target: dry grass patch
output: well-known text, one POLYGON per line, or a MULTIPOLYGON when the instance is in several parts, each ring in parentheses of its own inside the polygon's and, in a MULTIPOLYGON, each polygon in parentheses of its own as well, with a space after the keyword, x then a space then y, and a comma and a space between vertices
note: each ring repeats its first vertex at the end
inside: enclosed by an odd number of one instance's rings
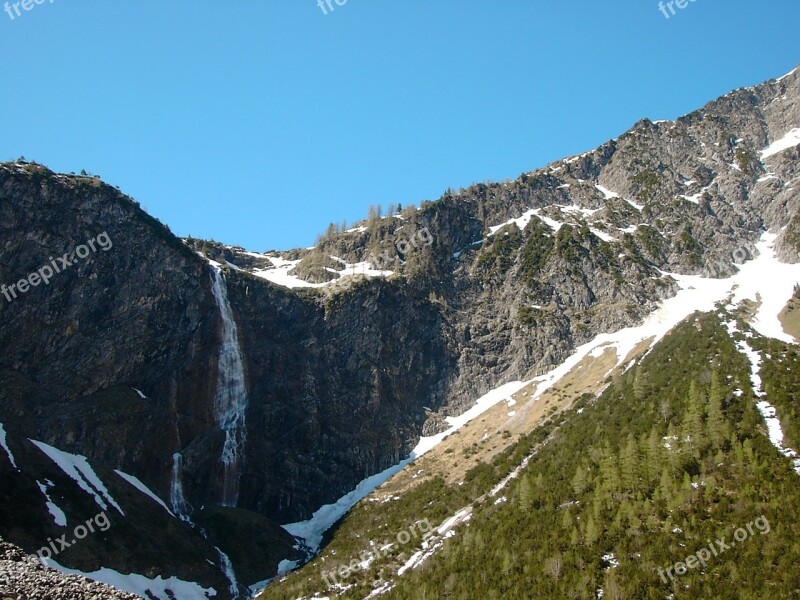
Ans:
MULTIPOLYGON (((446 438, 436 447, 385 483, 372 494, 381 500, 404 493, 429 477, 440 476, 453 485, 462 481, 467 471, 481 462, 488 462, 518 440, 521 435, 529 433, 550 416, 569 410, 575 400, 585 393, 598 395, 615 374, 617 361, 616 349, 610 347, 598 357, 587 356, 556 384, 536 398, 537 383, 531 383, 512 396, 512 404, 505 400, 499 403, 474 420, 446 438)), ((648 348, 651 340, 643 340, 622 362, 623 366, 648 348)))

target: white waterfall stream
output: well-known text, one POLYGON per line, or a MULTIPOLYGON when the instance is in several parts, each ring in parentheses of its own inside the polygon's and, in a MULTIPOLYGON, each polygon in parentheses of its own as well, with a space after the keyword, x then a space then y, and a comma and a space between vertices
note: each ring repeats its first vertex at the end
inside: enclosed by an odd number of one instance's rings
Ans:
POLYGON ((174 513, 181 519, 186 520, 186 515, 188 506, 184 497, 181 477, 182 467, 182 454, 176 451, 173 456, 170 497, 170 501, 174 513))
POLYGON ((238 502, 240 473, 243 465, 246 436, 246 419, 245 414, 248 403, 248 397, 245 383, 244 362, 238 336, 238 329, 227 294, 227 287, 221 269, 214 266, 211 270, 212 282, 212 289, 221 317, 221 342, 218 365, 217 387, 214 402, 214 413, 218 425, 226 435, 220 460, 223 470, 223 490, 222 505, 235 507, 238 502))

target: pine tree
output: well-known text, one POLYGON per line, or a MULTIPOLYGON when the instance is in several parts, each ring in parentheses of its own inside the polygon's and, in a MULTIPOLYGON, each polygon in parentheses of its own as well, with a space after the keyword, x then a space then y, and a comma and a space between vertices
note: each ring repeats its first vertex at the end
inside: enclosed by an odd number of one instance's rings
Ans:
POLYGON ((657 495, 658 497, 668 504, 672 497, 673 483, 673 479, 668 468, 666 466, 662 471, 658 488, 657 495))
POLYGON ((571 510, 568 508, 562 511, 561 523, 561 527, 565 530, 569 530, 574 526, 574 522, 571 510))
POLYGON ((645 470, 648 483, 653 485, 658 482, 659 471, 663 454, 663 445, 661 437, 657 429, 653 427, 647 439, 647 444, 645 456, 645 470))
POLYGON ((571 481, 572 487, 576 495, 580 496, 587 489, 588 481, 587 474, 585 468, 581 465, 579 465, 571 481))
POLYGON ((725 438, 725 422, 722 408, 722 404, 724 397, 724 391, 719 378, 718 372, 714 370, 711 376, 711 386, 706 409, 708 416, 707 425, 708 435, 714 449, 719 449, 725 438))
POLYGON ((646 394, 645 380, 645 376, 641 364, 636 367, 633 386, 634 397, 640 401, 644 399, 646 394))
POLYGON ((371 204, 368 211, 367 226, 371 233, 376 229, 380 220, 380 207, 371 204))
POLYGON ((616 572, 612 569, 607 572, 605 581, 603 587, 605 593, 604 597, 606 597, 610 600, 622 600, 627 597, 618 581, 616 572))
POLYGON ((632 434, 629 434, 625 446, 622 450, 620 457, 620 466, 621 482, 624 489, 632 492, 637 487, 639 476, 638 477, 639 469, 638 446, 632 434))
POLYGON ((614 501, 619 493, 620 484, 620 480, 618 468, 618 460, 617 453, 612 449, 607 439, 603 451, 603 457, 600 462, 600 475, 603 487, 610 501, 614 501))
POLYGON ((518 505, 520 510, 527 513, 531 508, 533 492, 533 484, 529 475, 525 474, 520 480, 518 491, 518 505))
POLYGON ((576 527, 573 527, 570 534, 570 544, 573 548, 574 547, 578 545, 580 541, 580 535, 576 527))
POLYGON ((695 380, 691 381, 686 413, 682 425, 682 445, 684 442, 694 456, 699 456, 702 434, 703 421, 702 418, 702 407, 704 403, 701 397, 701 393, 695 380))
POLYGON ((586 523, 584 537, 585 541, 587 545, 592 545, 598 540, 599 534, 597 527, 595 523, 594 516, 590 514, 586 523))
POLYGON ((739 441, 735 433, 731 434, 731 448, 736 458, 736 463, 740 466, 744 466, 744 454, 742 445, 739 441))
POLYGON ((502 567, 501 569, 503 573, 507 575, 511 571, 513 564, 512 558, 510 553, 507 549, 503 551, 502 567))

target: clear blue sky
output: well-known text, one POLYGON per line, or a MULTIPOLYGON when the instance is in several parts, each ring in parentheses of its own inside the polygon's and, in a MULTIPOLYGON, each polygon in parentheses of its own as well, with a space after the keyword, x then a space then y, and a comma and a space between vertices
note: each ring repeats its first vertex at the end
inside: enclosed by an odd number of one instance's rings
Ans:
POLYGON ((24 156, 62 172, 88 170, 125 191, 178 234, 210 238, 260 251, 310 245, 328 223, 365 217, 370 204, 406 203, 438 198, 446 188, 514 177, 564 156, 588 150, 627 129, 641 117, 675 118, 734 88, 782 75, 800 63, 797 29, 800 7, 798 0, 696 0, 667 21, 654 0, 403 0, 349 0, 325 16, 314 0, 174 1, 47 0, 13 19, 0 11, 0 161, 24 156))

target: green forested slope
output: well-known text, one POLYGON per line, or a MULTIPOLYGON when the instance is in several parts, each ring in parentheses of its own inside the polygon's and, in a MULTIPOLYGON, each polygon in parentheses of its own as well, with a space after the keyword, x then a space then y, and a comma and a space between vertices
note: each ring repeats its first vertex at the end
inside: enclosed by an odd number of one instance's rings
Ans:
MULTIPOLYGON (((338 597, 363 598, 384 580, 396 584, 380 598, 412 599, 457 598, 471 599, 596 598, 601 588, 604 599, 643 598, 800 598, 800 546, 795 542, 800 528, 800 479, 789 461, 770 444, 752 392, 749 361, 738 351, 722 321, 731 319, 719 312, 692 319, 677 328, 636 365, 610 385, 598 400, 587 396, 567 418, 543 425, 492 464, 472 469, 464 485, 448 489, 440 480, 424 484, 396 501, 383 504, 364 502, 348 515, 319 559, 266 591, 262 598, 296 598, 315 594, 337 596, 321 579, 321 570, 345 563, 370 546, 367 541, 389 539, 412 523, 427 518, 435 525, 473 501, 473 518, 421 566, 398 577, 396 568, 419 547, 419 540, 393 547, 391 555, 341 581, 348 589, 338 597), (506 502, 476 501, 533 449, 538 449, 525 471, 502 492, 506 502), (684 575, 676 574, 675 562, 692 563, 684 575), (699 552, 706 565, 687 557, 699 552)), ((747 341, 764 356, 761 374, 768 400, 777 408, 785 434, 785 444, 793 447, 798 437, 797 398, 800 376, 797 348, 755 336, 747 341)))
MULTIPOLYGON (((769 443, 751 391, 749 362, 740 354, 717 317, 708 315, 678 328, 586 410, 570 419, 530 463, 526 472, 510 490, 508 503, 479 509, 470 524, 420 569, 402 578, 386 598, 594 598, 601 588, 606 599, 641 598, 724 598, 794 598, 800 596, 800 546, 796 542, 800 526, 800 480, 789 461, 769 443), (659 575, 677 562, 713 544, 716 554, 683 575, 659 575), (733 531, 750 523, 752 532, 739 544, 733 531)), ((800 378, 797 351, 775 341, 750 342, 769 351, 761 372, 769 401, 776 406, 786 433, 796 431, 796 392, 800 378)))

